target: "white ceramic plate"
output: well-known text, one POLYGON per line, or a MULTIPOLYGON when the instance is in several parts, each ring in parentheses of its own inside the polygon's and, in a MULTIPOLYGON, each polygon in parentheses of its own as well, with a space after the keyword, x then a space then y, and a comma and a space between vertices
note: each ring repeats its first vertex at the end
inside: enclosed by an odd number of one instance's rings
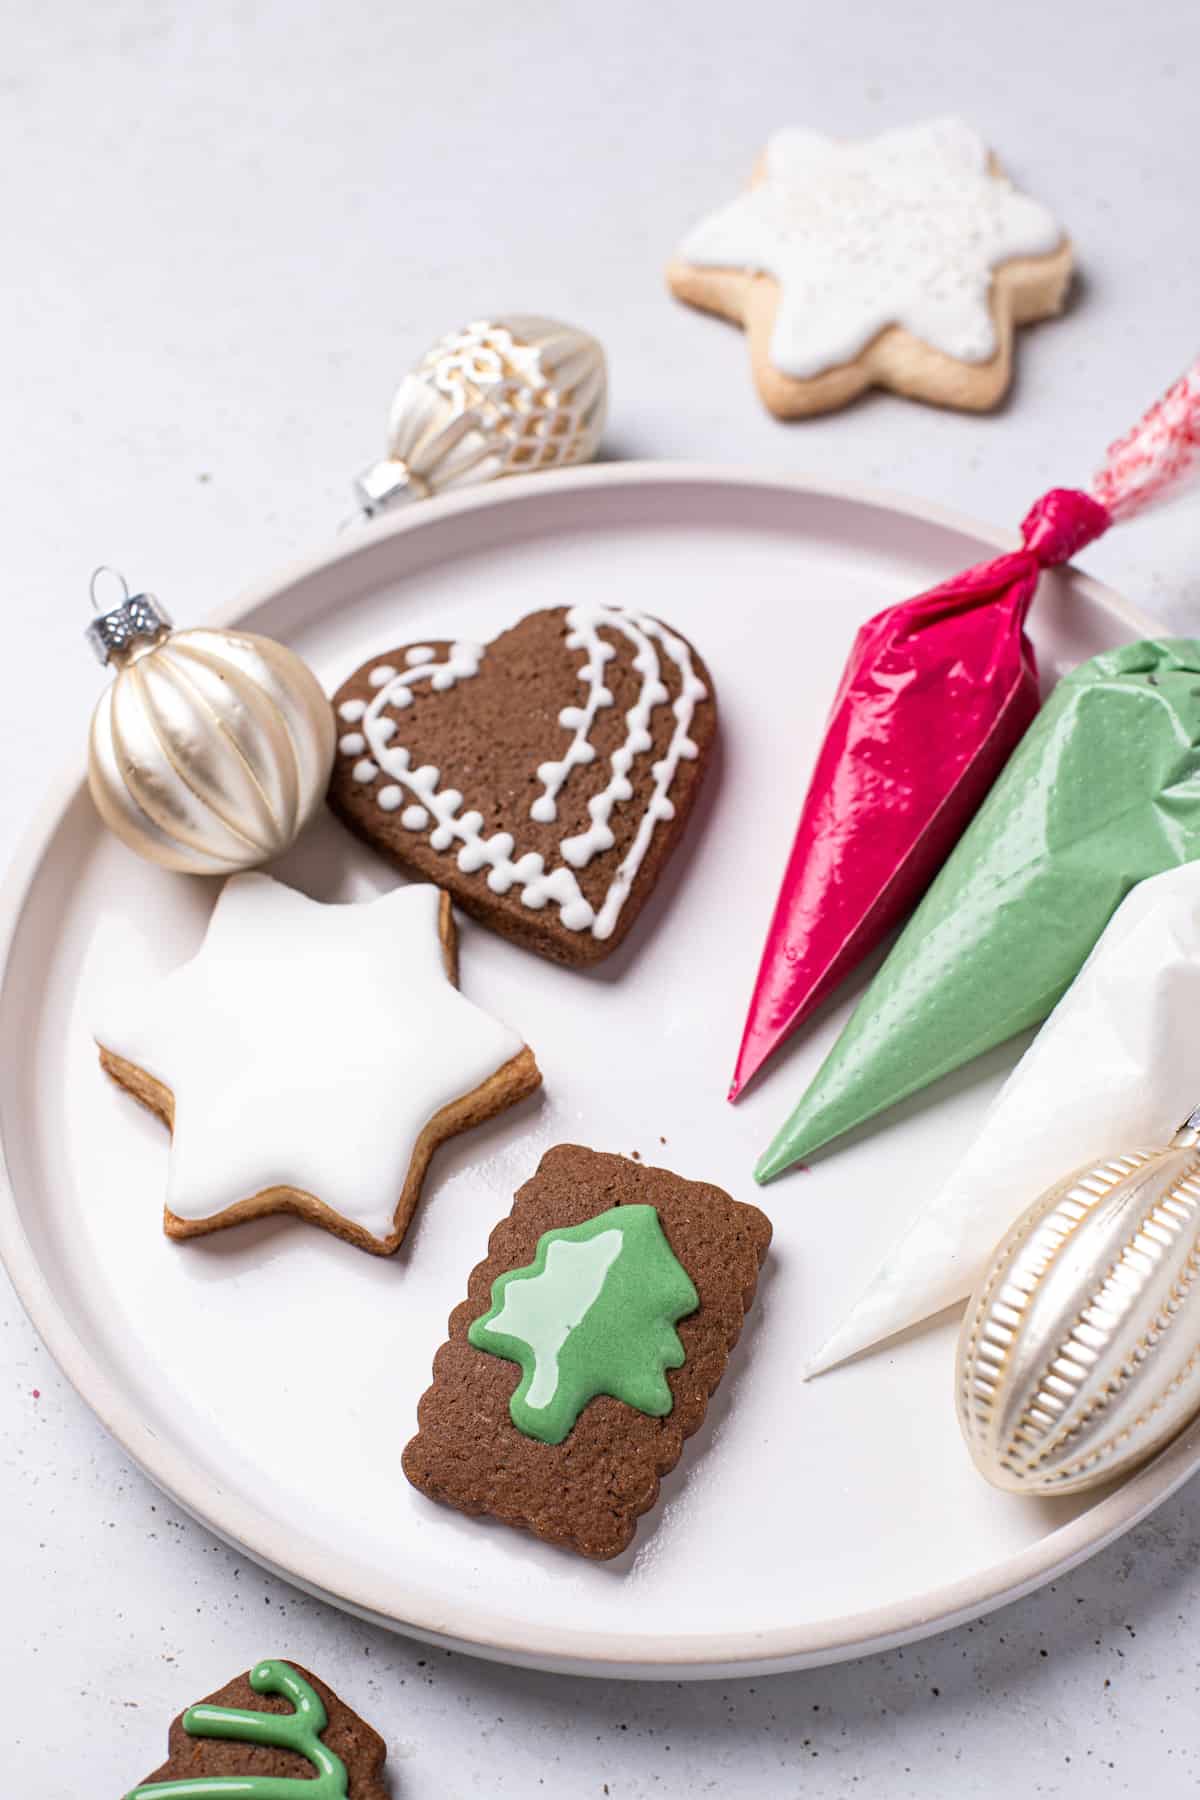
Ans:
MULTIPOLYGON (((921 1188, 947 1172, 1013 1057, 996 1054, 819 1167, 755 1191, 751 1164, 841 1025, 850 996, 796 1041, 736 1111, 723 1099, 759 949, 830 695, 855 628, 868 615, 1008 543, 1000 535, 877 493, 719 470, 625 464, 509 483, 423 509, 344 541, 226 615, 296 645, 331 687, 369 653, 430 634, 486 639, 529 610, 586 597, 641 606, 677 625, 699 645, 720 687, 724 748, 685 844, 627 945, 594 975, 558 970, 466 923, 462 936, 462 987, 526 1034, 546 1075, 545 1095, 438 1152, 409 1240, 394 1260, 376 1260, 296 1221, 270 1221, 178 1246, 160 1232, 166 1133, 100 1075, 88 1027, 103 989, 171 968, 200 942, 215 887, 146 868, 103 832, 76 778, 52 797, 9 882, 4 918, 9 937, 0 1003, 0 1113, 11 1188, 0 1206, 0 1247, 25 1304, 68 1376, 131 1455, 194 1516, 288 1578, 366 1616, 448 1645, 547 1668, 649 1676, 745 1673, 826 1661, 931 1631, 1032 1588, 1128 1527, 1200 1462, 1195 1430, 1125 1485, 1094 1498, 1040 1503, 995 1493, 974 1474, 959 1440, 951 1396, 953 1320, 806 1388, 796 1371, 832 1326, 921 1188), (563 1139, 642 1156, 764 1204, 777 1231, 756 1307, 708 1418, 625 1557, 602 1567, 429 1504, 405 1483, 399 1462, 445 1321, 497 1220, 546 1147, 563 1139)), ((1043 581, 1032 624, 1048 674, 1150 626, 1102 586, 1070 573, 1043 581)), ((282 876, 322 899, 361 898, 393 882, 388 869, 327 818, 278 867, 282 876)))

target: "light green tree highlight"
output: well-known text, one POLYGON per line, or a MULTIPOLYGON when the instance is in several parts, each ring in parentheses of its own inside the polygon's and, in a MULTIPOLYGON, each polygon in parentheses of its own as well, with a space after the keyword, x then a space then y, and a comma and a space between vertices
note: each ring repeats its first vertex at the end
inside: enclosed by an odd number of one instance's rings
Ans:
POLYGON ((667 1416, 674 1403, 665 1370, 682 1366, 686 1355, 674 1325, 700 1305, 696 1289, 668 1242, 656 1209, 648 1204, 615 1207, 577 1226, 547 1231, 539 1241, 532 1265, 500 1275, 493 1285, 490 1310, 470 1325, 468 1336, 474 1346, 520 1364, 522 1376, 510 1402, 511 1418, 520 1431, 550 1445, 565 1440, 585 1405, 597 1395, 608 1394, 650 1416, 667 1416))

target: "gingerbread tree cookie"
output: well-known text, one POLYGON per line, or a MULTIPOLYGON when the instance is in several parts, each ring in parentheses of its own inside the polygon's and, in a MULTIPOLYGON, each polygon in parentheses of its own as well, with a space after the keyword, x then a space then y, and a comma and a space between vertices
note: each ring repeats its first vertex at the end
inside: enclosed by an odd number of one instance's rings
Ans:
POLYGON ((772 1233, 766 1216, 716 1187, 581 1146, 561 1145, 549 1150, 490 1239, 487 1258, 471 1273, 467 1298, 450 1316, 449 1337, 434 1360, 433 1382, 418 1407, 419 1431, 403 1452, 405 1475, 424 1494, 469 1514, 486 1515, 592 1558, 609 1559, 628 1547, 640 1519, 657 1501, 660 1479, 678 1463, 685 1440, 698 1429, 741 1331, 772 1233))
POLYGON ((389 1800, 383 1774, 386 1748, 381 1737, 316 1677, 298 1666, 281 1660, 266 1660, 179 1716, 170 1727, 167 1761, 124 1798, 128 1800, 389 1800))
POLYGON ((771 136, 749 190, 690 231, 667 273, 676 296, 745 326, 754 376, 764 403, 781 418, 834 410, 871 386, 951 407, 984 411, 1000 401, 1011 381, 1014 327, 1060 311, 1073 267, 1071 246, 1047 209, 1014 188, 976 133, 960 119, 948 118, 893 130, 863 141, 839 141, 812 130, 788 129, 771 136))

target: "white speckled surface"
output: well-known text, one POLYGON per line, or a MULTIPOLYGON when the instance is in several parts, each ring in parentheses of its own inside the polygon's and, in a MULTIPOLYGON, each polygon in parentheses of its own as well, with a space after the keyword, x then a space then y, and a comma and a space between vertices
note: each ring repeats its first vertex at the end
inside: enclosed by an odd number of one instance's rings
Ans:
MULTIPOLYGON (((827 10, 783 0, 660 0, 486 8, 477 0, 236 6, 65 0, 8 20, 0 68, 2 468, 7 648, 0 714, 0 850, 15 842, 46 775, 80 746, 99 678, 80 641, 88 569, 117 561, 188 619, 329 533, 354 472, 379 453, 393 381, 436 332, 489 305, 560 312, 598 331, 614 361, 613 454, 730 459, 892 484, 1011 525, 1042 486, 1086 477, 1097 451, 1196 351, 1200 240, 1187 237, 1200 16, 1189 0, 1156 0, 1135 15, 1083 3, 916 0, 827 10), (854 134, 956 107, 989 134, 1016 178, 1062 215, 1077 241, 1085 274, 1070 317, 1023 336, 1015 397, 1000 417, 968 420, 877 398, 821 423, 785 429, 758 410, 737 334, 666 299, 658 267, 689 222, 737 188, 767 128, 792 119, 854 134)), ((1195 1785, 1195 1611, 1200 1589, 1195 1483, 1117 1547, 1040 1596, 927 1645, 822 1673, 685 1689, 571 1681, 456 1659, 367 1630, 273 1582, 182 1520, 127 1465, 58 1377, 5 1287, 0 1297, 0 1709, 8 1790, 29 1800, 116 1796, 157 1762, 171 1713, 265 1652, 282 1648, 319 1668, 389 1736, 398 1800, 475 1794, 888 1796, 1183 1794, 1195 1785)), ((1096 546, 1084 563, 1179 628, 1200 625, 1200 512, 1183 507, 1096 546)))

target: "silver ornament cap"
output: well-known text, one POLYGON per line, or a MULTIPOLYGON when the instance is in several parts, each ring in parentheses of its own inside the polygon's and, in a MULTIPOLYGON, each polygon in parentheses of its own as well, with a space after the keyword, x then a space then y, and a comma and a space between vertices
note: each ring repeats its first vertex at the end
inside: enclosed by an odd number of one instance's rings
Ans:
POLYGON ((402 504, 508 475, 557 468, 590 460, 598 447, 607 411, 607 371, 603 349, 593 335, 545 316, 515 314, 474 320, 435 343, 399 387, 390 414, 387 456, 359 476, 353 489, 361 511, 369 518, 402 504))
POLYGON ((99 610, 84 633, 98 660, 103 664, 123 657, 136 646, 157 642, 170 628, 172 620, 155 596, 145 593, 131 595, 123 576, 105 566, 95 570, 91 576, 90 589, 93 604, 99 610), (122 599, 107 610, 100 610, 97 596, 101 577, 110 576, 122 589, 122 599))
POLYGON ((1193 1113, 1168 1146, 1128 1150, 1074 1172, 1048 1190, 1025 1212, 998 1246, 965 1314, 958 1347, 956 1385, 958 1420, 978 1471, 999 1488, 1034 1496, 1077 1493, 1124 1474, 1165 1446, 1200 1409, 1200 1111, 1193 1113))

